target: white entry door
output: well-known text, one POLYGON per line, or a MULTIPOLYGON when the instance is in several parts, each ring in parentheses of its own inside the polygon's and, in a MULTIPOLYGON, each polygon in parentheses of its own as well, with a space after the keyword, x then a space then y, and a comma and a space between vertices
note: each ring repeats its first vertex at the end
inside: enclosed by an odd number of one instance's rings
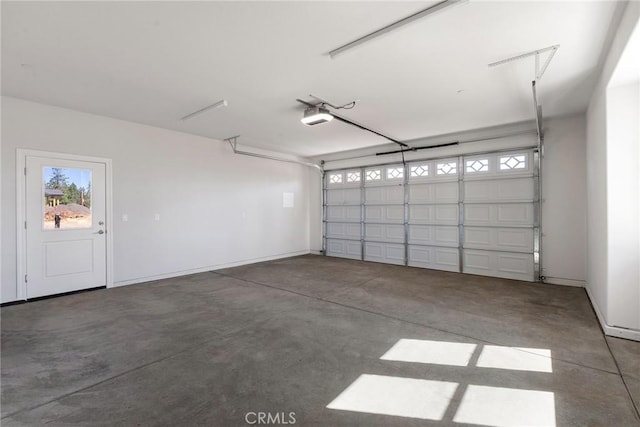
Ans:
POLYGON ((32 298, 97 287, 106 286, 106 167, 105 163, 26 156, 26 213, 26 298, 32 298))

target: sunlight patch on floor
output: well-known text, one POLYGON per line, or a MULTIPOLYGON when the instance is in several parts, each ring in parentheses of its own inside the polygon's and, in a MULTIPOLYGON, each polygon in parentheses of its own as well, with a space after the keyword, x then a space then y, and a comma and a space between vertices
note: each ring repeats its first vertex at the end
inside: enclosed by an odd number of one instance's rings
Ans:
MULTIPOLYGON (((454 413, 453 422, 491 426, 546 426, 555 427, 555 398, 553 392, 518 388, 508 388, 435 380, 363 374, 326 407, 332 409, 450 422, 454 413), (459 387, 459 397, 452 403, 453 397, 459 387), (449 408, 447 420, 442 419, 449 408)), ((381 356, 380 360, 452 366, 462 374, 481 371, 487 368, 544 373, 552 373, 551 351, 547 349, 516 347, 411 339, 400 339, 385 353, 381 356)))
POLYGON ((484 368, 492 368, 552 373, 552 368, 551 351, 547 349, 525 348, 516 348, 488 345, 484 345, 476 366, 484 368))
POLYGON ((457 366, 467 366, 476 348, 476 344, 424 340, 408 339, 400 339, 394 346, 383 355, 380 359, 384 360, 433 364, 457 366))
POLYGON ((326 407, 332 409, 424 419, 431 420, 441 420, 458 385, 457 383, 397 377, 363 374, 326 407))
POLYGON ((464 395, 453 420, 455 422, 494 426, 546 426, 555 427, 555 414, 554 393, 545 391, 527 390, 476 385, 469 385, 464 395))

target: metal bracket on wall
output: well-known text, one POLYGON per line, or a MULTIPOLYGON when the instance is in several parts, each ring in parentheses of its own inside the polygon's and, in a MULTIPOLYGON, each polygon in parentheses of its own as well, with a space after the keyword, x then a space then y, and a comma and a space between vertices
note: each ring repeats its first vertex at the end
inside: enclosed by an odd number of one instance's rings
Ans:
POLYGON ((554 45, 544 48, 528 52, 523 54, 508 58, 488 64, 489 67, 493 67, 501 65, 507 63, 527 58, 535 55, 535 81, 541 80, 551 61, 553 57, 561 45, 557 44, 559 45, 554 45), (540 63, 540 54, 541 54, 546 52, 550 52, 547 58, 541 68, 540 63))
POLYGON ((250 152, 237 149, 238 139, 241 135, 238 135, 223 139, 225 142, 229 143, 234 153, 234 154, 243 155, 260 158, 278 161, 291 163, 298 164, 314 168, 323 173, 324 170, 322 166, 314 163, 301 161, 293 159, 289 159, 285 158, 258 153, 250 152))

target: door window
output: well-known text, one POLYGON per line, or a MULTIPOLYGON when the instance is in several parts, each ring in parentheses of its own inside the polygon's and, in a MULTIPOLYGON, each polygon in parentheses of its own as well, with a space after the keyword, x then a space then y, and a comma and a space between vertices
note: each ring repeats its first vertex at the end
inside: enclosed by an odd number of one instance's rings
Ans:
POLYGON ((91 191, 91 170, 87 169, 65 168, 44 166, 43 171, 43 229, 48 230, 65 229, 92 228, 91 191))

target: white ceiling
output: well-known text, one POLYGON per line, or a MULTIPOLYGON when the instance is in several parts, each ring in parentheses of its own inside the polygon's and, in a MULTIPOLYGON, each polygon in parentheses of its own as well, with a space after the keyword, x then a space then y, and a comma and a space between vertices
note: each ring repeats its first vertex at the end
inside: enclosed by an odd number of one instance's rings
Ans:
POLYGON ((337 104, 360 100, 355 108, 341 114, 401 141, 533 119, 531 84, 535 72, 532 58, 488 69, 488 63, 555 44, 561 45, 537 90, 545 117, 585 111, 590 96, 594 75, 616 4, 610 1, 532 2, 488 2, 472 0, 411 24, 332 59, 327 54, 330 50, 425 8, 436 2, 266 2, 2 2, 2 94, 219 139, 241 134, 240 144, 309 156, 389 143, 384 139, 337 121, 308 128, 300 123, 303 107, 294 100, 313 94, 337 104), (183 123, 179 118, 222 99, 228 100, 228 107, 216 109, 183 123))

